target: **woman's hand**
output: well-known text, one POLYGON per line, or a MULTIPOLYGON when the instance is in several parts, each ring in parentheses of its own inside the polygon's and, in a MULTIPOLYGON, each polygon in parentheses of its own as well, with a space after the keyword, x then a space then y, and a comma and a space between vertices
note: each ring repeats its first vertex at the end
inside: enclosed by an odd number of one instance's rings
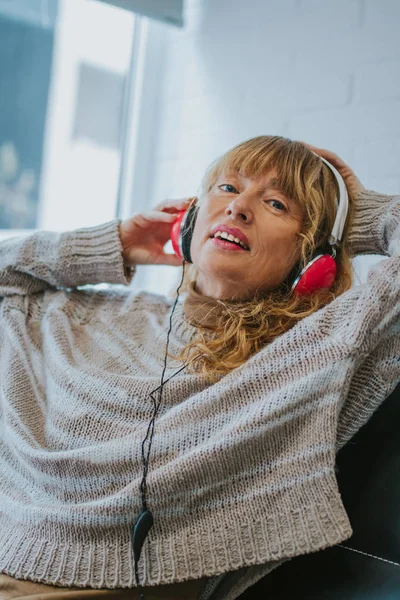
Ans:
POLYGON ((318 148, 304 142, 301 142, 311 150, 324 158, 334 166, 343 178, 346 186, 351 195, 355 198, 359 192, 365 189, 363 185, 349 166, 340 158, 334 153, 326 149, 318 148))
POLYGON ((147 213, 137 214, 130 218, 121 222, 119 230, 123 251, 124 262, 128 265, 133 266, 141 264, 163 264, 173 266, 178 266, 182 265, 183 260, 178 257, 174 254, 165 253, 163 249, 170 238, 172 226, 178 215, 178 212, 188 208, 192 199, 191 197, 178 200, 166 200, 157 205, 154 209, 147 213))

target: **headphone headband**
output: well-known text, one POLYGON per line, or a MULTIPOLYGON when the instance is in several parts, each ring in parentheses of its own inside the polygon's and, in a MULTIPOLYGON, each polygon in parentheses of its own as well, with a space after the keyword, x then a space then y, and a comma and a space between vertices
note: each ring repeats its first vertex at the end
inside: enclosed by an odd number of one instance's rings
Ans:
POLYGON ((337 213, 330 237, 328 241, 330 245, 338 245, 342 237, 348 211, 348 192, 343 178, 333 165, 321 156, 313 152, 317 156, 328 166, 335 176, 339 189, 339 198, 336 199, 337 209, 337 213))

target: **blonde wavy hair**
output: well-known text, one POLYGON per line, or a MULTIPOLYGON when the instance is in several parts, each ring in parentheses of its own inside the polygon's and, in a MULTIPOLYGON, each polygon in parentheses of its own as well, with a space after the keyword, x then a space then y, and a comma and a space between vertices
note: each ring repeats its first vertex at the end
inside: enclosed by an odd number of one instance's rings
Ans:
MULTIPOLYGON (((250 300, 229 302, 218 298, 219 309, 217 322, 213 329, 191 320, 191 324, 197 328, 197 335, 182 350, 178 356, 167 353, 171 358, 188 363, 189 372, 201 374, 212 382, 239 366, 263 347, 291 328, 299 321, 326 305, 351 287, 353 282, 354 272, 347 244, 348 233, 352 227, 354 199, 349 191, 349 202, 348 214, 341 242, 336 254, 337 274, 331 289, 320 289, 307 296, 299 296, 291 291, 294 269, 280 286, 267 292, 257 293, 250 300)), ((218 158, 208 167, 202 180, 198 203, 212 188, 223 170, 233 170, 248 178, 258 178, 266 174, 271 168, 275 168, 283 192, 290 198, 296 198, 304 208, 304 216, 298 237, 299 263, 302 269, 312 257, 317 249, 329 250, 327 243, 336 215, 336 199, 339 193, 336 179, 329 168, 301 142, 278 136, 263 135, 252 138, 237 145, 218 158)), ((186 292, 190 284, 197 280, 197 271, 194 264, 185 263, 185 273, 180 292, 186 292)), ((176 294, 176 285, 169 295, 176 294)))

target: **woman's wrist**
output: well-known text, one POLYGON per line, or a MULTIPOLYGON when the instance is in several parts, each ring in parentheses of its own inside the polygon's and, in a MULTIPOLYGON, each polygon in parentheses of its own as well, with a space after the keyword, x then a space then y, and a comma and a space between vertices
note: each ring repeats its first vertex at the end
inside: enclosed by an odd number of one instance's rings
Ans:
POLYGON ((122 250, 122 254, 124 262, 125 263, 129 266, 128 255, 127 250, 128 246, 127 241, 122 225, 122 221, 120 219, 119 226, 119 236, 121 244, 122 250))
POLYGON ((128 256, 127 245, 123 230, 121 229, 122 220, 119 221, 118 230, 121 247, 121 252, 123 263, 124 273, 127 280, 130 281, 135 273, 136 271, 136 266, 129 261, 128 256))
POLYGON ((136 267, 135 265, 131 265, 127 264, 124 260, 124 268, 125 276, 128 281, 130 281, 134 275, 136 271, 136 267))

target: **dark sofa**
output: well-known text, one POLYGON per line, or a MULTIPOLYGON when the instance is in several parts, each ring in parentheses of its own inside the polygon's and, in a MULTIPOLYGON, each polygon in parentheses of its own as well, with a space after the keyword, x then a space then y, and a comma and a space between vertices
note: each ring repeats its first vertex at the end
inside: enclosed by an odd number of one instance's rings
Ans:
POLYGON ((351 538, 336 546, 311 554, 291 559, 262 579, 240 596, 240 600, 260 599, 287 600, 400 600, 400 382, 393 392, 359 431, 337 454, 337 479, 342 498, 354 532, 351 538))

